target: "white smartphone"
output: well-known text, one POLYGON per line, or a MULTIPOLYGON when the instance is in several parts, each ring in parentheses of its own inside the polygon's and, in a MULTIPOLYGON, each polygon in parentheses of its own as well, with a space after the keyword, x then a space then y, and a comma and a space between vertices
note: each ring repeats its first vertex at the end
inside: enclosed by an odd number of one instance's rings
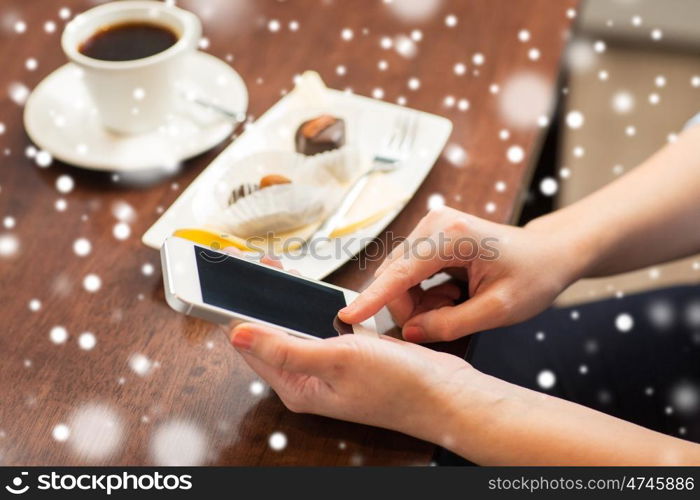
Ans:
POLYGON ((256 322, 276 327, 296 336, 307 338, 326 338, 352 333, 375 336, 388 331, 394 326, 386 309, 361 324, 353 325, 342 322, 337 316, 337 312, 351 302, 358 293, 322 282, 301 277, 260 263, 207 248, 181 238, 172 236, 167 238, 161 249, 162 266, 166 301, 176 311, 221 324, 234 324, 238 322, 256 322))

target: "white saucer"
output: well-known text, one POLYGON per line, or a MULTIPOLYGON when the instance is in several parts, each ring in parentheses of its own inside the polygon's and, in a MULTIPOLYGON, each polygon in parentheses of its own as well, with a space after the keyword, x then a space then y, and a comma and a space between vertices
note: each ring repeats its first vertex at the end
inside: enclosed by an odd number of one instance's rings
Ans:
POLYGON ((25 106, 24 123, 26 131, 35 144, 63 162, 89 169, 125 172, 176 166, 180 162, 212 148, 230 135, 234 127, 230 120, 187 99, 183 95, 194 95, 237 113, 246 113, 249 96, 242 78, 228 64, 209 54, 197 51, 185 64, 186 72, 176 84, 179 89, 173 112, 159 129, 145 134, 126 136, 112 133, 101 125, 97 112, 88 95, 82 80, 82 71, 74 64, 66 64, 49 75, 34 89, 25 106))

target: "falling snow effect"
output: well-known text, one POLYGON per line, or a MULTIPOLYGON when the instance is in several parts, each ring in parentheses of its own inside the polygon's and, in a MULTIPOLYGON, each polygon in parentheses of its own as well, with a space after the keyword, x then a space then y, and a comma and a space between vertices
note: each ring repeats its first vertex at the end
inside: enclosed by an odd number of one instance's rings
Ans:
POLYGON ((128 363, 131 370, 136 374, 142 377, 144 377, 150 374, 154 366, 154 364, 148 357, 143 354, 139 353, 135 353, 130 356, 128 363))
POLYGON ((551 177, 544 177, 540 182, 539 188, 541 193, 545 196, 549 197, 553 196, 557 193, 558 189, 558 184, 557 180, 551 177))
POLYGON ((62 175, 57 178, 55 183, 57 191, 61 193, 66 194, 72 191, 74 187, 74 180, 68 175, 62 175))
POLYGON ((576 40, 570 44, 565 54, 566 65, 575 73, 584 73, 592 68, 596 61, 596 55, 589 41, 581 40, 576 40))
POLYGON ((287 445, 287 438, 285 434, 281 432, 274 432, 269 436, 268 443, 270 448, 275 451, 281 451, 285 449, 287 445))
POLYGON ((431 210, 445 206, 445 200, 444 196, 438 193, 435 193, 429 196, 427 204, 427 208, 431 210))
POLYGON ((517 74, 511 77, 501 85, 501 90, 498 95, 499 101, 499 111, 508 126, 518 128, 527 128, 535 126, 539 117, 549 115, 552 102, 552 97, 548 83, 543 77, 536 73, 525 72, 517 74))
POLYGON ((552 371, 548 370, 542 370, 537 376, 537 383, 539 387, 545 390, 549 390, 549 389, 553 388, 556 383, 556 376, 552 371))
POLYGON ((197 466, 205 463, 209 446, 209 440, 203 430, 193 423, 182 420, 172 420, 160 425, 155 431, 150 441, 150 452, 153 462, 159 466, 197 466))
POLYGON ((18 239, 15 235, 11 234, 0 234, 0 258, 6 258, 15 257, 19 252, 20 244, 18 239))
POLYGON ((415 57, 418 51, 417 46, 413 39, 408 37, 404 35, 399 35, 395 37, 393 44, 395 49, 398 54, 405 58, 409 59, 415 57))
POLYGON ((634 326, 634 319, 630 314, 626 313, 621 313, 616 317, 615 322, 615 326, 618 331, 625 333, 631 331, 634 326))
POLYGON ((55 440, 59 442, 63 442, 67 441, 70 436, 70 431, 69 427, 65 424, 57 424, 52 431, 52 436, 55 440))
POLYGON ((87 351, 92 350, 95 346, 97 342, 96 338, 94 334, 90 332, 84 332, 79 335, 78 340, 78 344, 81 349, 87 351))
POLYGON ((509 147, 506 153, 507 159, 512 163, 519 163, 523 161, 524 157, 524 150, 518 145, 509 147))
POLYGON ((148 263, 144 263, 142 266, 141 271, 144 276, 150 276, 152 275, 154 271, 154 267, 152 264, 148 263))
POLYGON ((673 303, 667 300, 658 299, 649 303, 646 310, 649 322, 658 330, 667 330, 673 326, 676 320, 676 311, 673 303))
POLYGON ((693 416, 697 415, 700 408, 700 388, 697 384, 693 384, 684 380, 672 387, 670 391, 669 398, 672 407, 680 414, 687 416, 693 416))
POLYGON ((40 150, 35 154, 34 158, 36 165, 42 168, 46 168, 52 165, 53 159, 52 155, 48 151, 40 150))
POLYGON ((249 387, 249 391, 252 395, 259 396, 263 394, 265 390, 265 386, 263 382, 257 380, 252 382, 251 383, 249 387))
POLYGON ((132 206, 128 203, 123 201, 117 201, 112 204, 111 209, 112 214, 116 219, 120 221, 129 223, 135 220, 136 216, 136 212, 132 206))
POLYGON ((464 167, 467 163, 468 158, 467 153, 462 146, 454 143, 451 143, 446 146, 444 153, 444 156, 450 164, 456 167, 464 167))
POLYGON ((124 222, 119 222, 113 226, 113 236, 118 240, 125 240, 130 236, 131 232, 130 226, 124 222))
POLYGON ((684 317, 686 325, 690 328, 695 329, 700 328, 700 301, 696 300, 686 305, 684 313, 684 317))
POLYGON ((132 95, 133 99, 139 101, 143 100, 146 96, 145 90, 142 88, 138 87, 133 90, 132 95))
POLYGON ((83 282, 83 286, 86 291, 91 292, 95 292, 99 290, 101 286, 101 281, 100 277, 95 274, 89 274, 84 277, 83 282))
MULTIPOLYGON (((114 409, 107 405, 99 403, 88 403, 74 411, 68 423, 63 425, 61 432, 68 444, 71 450, 77 457, 94 461, 98 461, 107 459, 114 455, 120 448, 124 439, 124 427, 121 419, 114 409)), ((54 430, 54 438, 56 432, 57 426, 54 430)))
POLYGON ((92 246, 89 240, 85 238, 79 238, 74 241, 73 246, 73 250, 76 255, 80 257, 84 257, 90 254, 91 250, 92 250, 92 246))
POLYGON ((280 28, 280 23, 277 19, 273 19, 268 22, 268 27, 269 31, 274 32, 278 32, 280 28))
POLYGON ((612 107, 615 112, 621 114, 626 114, 632 111, 634 107, 635 101, 633 95, 626 91, 617 91, 613 96, 611 102, 612 107))
POLYGON ((67 203, 65 199, 60 198, 55 201, 54 206, 56 210, 56 211, 61 212, 65 211, 67 207, 67 203))
POLYGON ((568 113, 566 117, 566 122, 569 127, 573 129, 578 129, 582 127, 584 123, 584 116, 580 111, 574 110, 568 113))
POLYGON ((30 92, 28 88, 24 84, 17 82, 10 84, 8 90, 8 94, 11 100, 16 104, 20 106, 24 105, 28 97, 30 92))
POLYGON ((49 337, 51 341, 55 344, 63 344, 67 341, 68 337, 68 332, 65 327, 61 326, 54 326, 49 333, 49 337))

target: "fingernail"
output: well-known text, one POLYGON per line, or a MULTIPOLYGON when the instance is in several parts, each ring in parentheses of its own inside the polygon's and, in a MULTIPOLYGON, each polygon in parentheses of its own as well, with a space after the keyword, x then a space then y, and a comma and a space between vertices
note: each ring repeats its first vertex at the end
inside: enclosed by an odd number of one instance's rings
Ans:
POLYGON ((422 328, 416 325, 411 325, 404 328, 402 332, 405 340, 410 342, 419 343, 425 340, 425 334, 422 328))
POLYGON ((243 329, 236 329, 233 334, 232 343, 236 349, 248 351, 251 347, 253 342, 254 336, 250 331, 243 329))

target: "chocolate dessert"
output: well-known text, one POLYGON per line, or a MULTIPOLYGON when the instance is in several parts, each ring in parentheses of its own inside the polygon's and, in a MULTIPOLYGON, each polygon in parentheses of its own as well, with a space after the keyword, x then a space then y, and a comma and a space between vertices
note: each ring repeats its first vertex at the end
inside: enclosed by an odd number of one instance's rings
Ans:
POLYGON ((228 204, 231 205, 235 203, 242 198, 251 194, 255 192, 260 189, 259 185, 254 184, 250 183, 244 183, 246 184, 241 184, 231 191, 228 201, 228 204))
POLYGON ((228 201, 229 206, 234 204, 239 200, 255 192, 270 186, 282 184, 288 184, 292 182, 289 178, 279 174, 269 174, 262 177, 258 184, 247 183, 241 184, 231 191, 228 201))
POLYGON ((306 121, 300 125, 296 132, 295 139, 296 151, 306 155, 312 155, 339 148, 345 144, 345 123, 343 119, 338 118, 328 115, 322 115, 313 119, 306 121))

